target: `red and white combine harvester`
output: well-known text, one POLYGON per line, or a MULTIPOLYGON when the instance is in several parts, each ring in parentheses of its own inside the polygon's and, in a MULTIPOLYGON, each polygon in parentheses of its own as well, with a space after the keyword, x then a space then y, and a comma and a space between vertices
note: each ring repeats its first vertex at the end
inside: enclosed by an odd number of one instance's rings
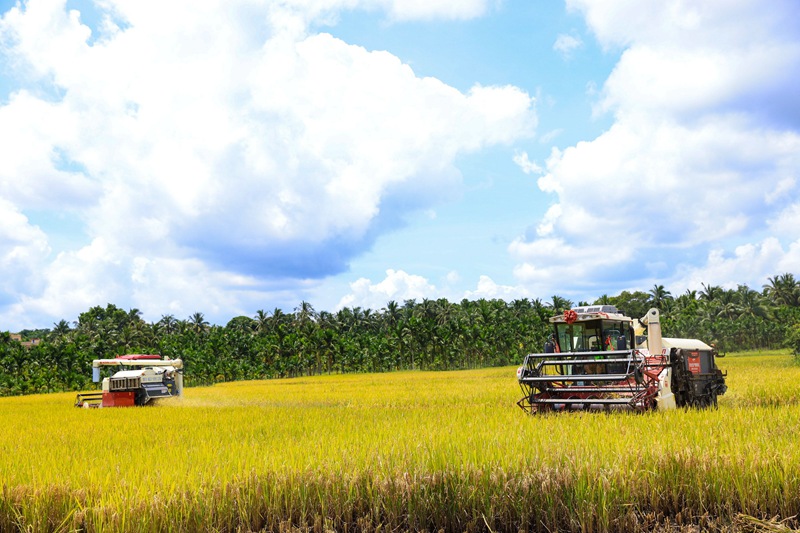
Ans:
POLYGON ((528 354, 516 374, 524 395, 517 404, 528 413, 574 410, 605 410, 620 408, 639 410, 668 409, 685 406, 708 407, 717 406, 717 397, 726 392, 725 375, 716 366, 717 351, 702 341, 691 339, 662 338, 659 311, 653 307, 641 320, 628 317, 609 304, 574 308, 549 319, 555 330, 545 345, 545 353, 528 354))
POLYGON ((162 359, 159 355, 141 354, 118 356, 113 359, 97 359, 92 362, 93 380, 96 383, 101 381, 101 367, 116 367, 121 369, 109 377, 103 377, 101 391, 82 393, 78 393, 75 404, 78 407, 113 407, 142 406, 161 398, 181 396, 183 389, 183 363, 181 359, 162 359))

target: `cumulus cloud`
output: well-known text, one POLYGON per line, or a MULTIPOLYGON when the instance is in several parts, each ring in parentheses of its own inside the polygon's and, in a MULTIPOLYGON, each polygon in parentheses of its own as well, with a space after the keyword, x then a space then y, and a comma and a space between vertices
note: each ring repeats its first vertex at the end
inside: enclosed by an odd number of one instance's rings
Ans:
MULTIPOLYGON (((179 259, 132 256, 115 248, 116 244, 98 237, 88 245, 73 252, 62 252, 47 268, 46 277, 47 283, 40 295, 16 307, 16 311, 33 318, 39 314, 67 317, 73 316, 76 308, 83 311, 100 302, 125 302, 140 310, 152 307, 160 313, 186 317, 199 310, 212 316, 222 311, 234 313, 242 307, 241 296, 237 291, 258 292, 263 299, 271 296, 256 279, 231 272, 224 272, 210 269, 197 259, 179 259), (187 299, 186 294, 196 293, 195 298, 187 299)), ((251 314, 254 307, 246 311, 251 314)))
POLYGON ((777 238, 771 237, 760 242, 744 244, 736 247, 731 252, 718 248, 713 248, 708 254, 705 264, 698 266, 685 266, 679 270, 673 285, 699 291, 703 283, 718 285, 728 288, 733 288, 745 281, 751 281, 750 286, 758 291, 766 281, 766 276, 774 275, 785 272, 797 272, 800 268, 800 241, 796 241, 784 247, 777 238), (762 280, 757 284, 755 280, 762 280))
POLYGON ((385 0, 381 3, 387 4, 389 13, 392 18, 398 20, 422 20, 443 19, 464 20, 478 17, 486 13, 492 3, 488 0, 461 0, 457 2, 445 0, 385 0))
POLYGON ((514 155, 513 159, 514 163, 518 165, 522 171, 526 174, 541 174, 543 170, 535 161, 531 161, 528 156, 527 152, 521 152, 514 155))
POLYGON ((739 272, 739 282, 756 283, 795 264, 791 258, 799 232, 793 228, 800 200, 795 183, 800 170, 800 123, 794 87, 800 68, 800 36, 793 22, 799 14, 796 2, 778 2, 768 11, 758 2, 707 2, 700 5, 675 1, 654 5, 625 0, 590 1, 570 0, 567 6, 583 14, 591 31, 605 47, 622 47, 621 57, 599 94, 597 113, 612 113, 615 123, 597 138, 563 149, 554 149, 537 184, 555 202, 539 224, 536 235, 516 239, 508 250, 519 261, 514 274, 527 286, 560 291, 586 282, 600 293, 638 285, 646 279, 666 283, 695 280, 697 275, 708 275, 706 282, 718 280, 724 271, 739 272), (780 229, 776 239, 764 241, 763 234, 780 229), (705 257, 705 266, 691 266, 698 256, 705 257))
POLYGON ((438 289, 422 276, 409 274, 401 270, 387 269, 385 279, 375 284, 367 278, 361 278, 350 284, 351 293, 343 297, 336 308, 353 307, 360 307, 372 309, 380 309, 385 307, 386 303, 393 300, 399 302, 406 300, 420 300, 424 298, 436 297, 438 289))
POLYGON ((579 37, 568 34, 559 34, 556 39, 553 45, 553 49, 560 54, 566 59, 568 59, 572 56, 573 52, 583 46, 583 42, 579 37))
POLYGON ((484 299, 490 300, 493 299, 501 299, 507 301, 529 297, 529 293, 524 287, 504 285, 496 283, 493 279, 483 274, 479 279, 475 290, 465 291, 464 298, 471 300, 484 299))
MULTIPOLYGON (((238 279, 250 288, 278 279, 295 286, 341 271, 382 232, 397 226, 409 210, 427 210, 451 194, 461 182, 456 157, 528 135, 536 124, 532 97, 514 86, 475 86, 463 93, 433 78, 420 78, 393 54, 360 48, 310 28, 330 22, 342 9, 383 9, 395 20, 477 17, 486 11, 490 2, 299 0, 283 2, 103 2, 95 5, 101 22, 91 29, 76 10, 67 11, 62 0, 31 0, 8 11, 0 20, 0 52, 20 85, 0 107, 0 195, 18 215, 20 232, 37 233, 35 222, 24 218, 26 211, 47 209, 67 213, 85 222, 85 248, 57 250, 55 258, 37 254, 40 292, 28 294, 24 306, 70 315, 85 309, 86 302, 149 300, 145 314, 167 302, 171 308, 208 309, 197 285, 186 284, 187 275, 208 289, 238 279)), ((35 249, 46 249, 49 237, 39 229, 35 249)), ((244 302, 234 290, 231 305, 244 302)))
POLYGON ((800 106, 791 89, 800 71, 800 57, 796 21, 800 13, 800 6, 792 0, 778 0, 766 11, 760 2, 752 0, 732 4, 724 2, 706 2, 701 5, 675 1, 649 5, 633 0, 607 0, 596 2, 568 0, 568 6, 584 15, 590 28, 604 46, 625 48, 621 58, 605 85, 599 109, 611 111, 620 116, 630 112, 665 114, 685 120, 714 113, 746 113, 765 126, 800 129, 800 106))
POLYGON ((369 10, 380 10, 386 13, 389 19, 394 22, 444 20, 468 20, 485 15, 499 0, 462 0, 455 2, 448 0, 283 0, 269 5, 275 27, 285 31, 304 32, 310 23, 327 24, 334 24, 339 13, 344 10, 364 9, 369 10))
POLYGON ((31 224, 25 215, 19 211, 15 205, 0 197, 0 270, 3 274, 0 283, 0 288, 4 297, 0 302, 12 300, 39 288, 38 280, 35 276, 35 269, 49 256, 50 250, 46 236, 39 228, 31 224))
MULTIPOLYGON (((498 284, 488 276, 481 275, 474 290, 467 290, 460 294, 455 294, 446 288, 434 286, 426 277, 413 274, 409 274, 402 270, 388 269, 384 279, 375 283, 367 278, 361 278, 350 284, 350 293, 342 298, 336 308, 340 309, 346 307, 359 307, 373 309, 383 309, 389 301, 402 302, 406 300, 414 300, 447 298, 453 301, 459 301, 465 298, 470 300, 487 299, 502 299, 509 300, 528 297, 528 292, 523 287, 498 284)), ((453 281, 457 278, 457 273, 451 272, 446 277, 448 282, 453 281)))

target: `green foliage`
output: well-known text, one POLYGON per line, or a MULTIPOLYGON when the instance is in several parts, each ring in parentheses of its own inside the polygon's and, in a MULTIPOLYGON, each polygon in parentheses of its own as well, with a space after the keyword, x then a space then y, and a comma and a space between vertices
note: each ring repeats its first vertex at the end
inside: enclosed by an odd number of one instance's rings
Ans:
MULTIPOLYGON (((143 321, 137 309, 126 311, 112 304, 94 307, 79 316, 73 327, 63 319, 50 330, 38 330, 42 342, 27 348, 4 333, 0 334, 0 396, 89 388, 91 360, 129 353, 154 353, 185 360, 186 384, 193 385, 248 379, 301 376, 329 373, 380 372, 408 369, 435 370, 474 368, 518 364, 526 353, 541 351, 549 329, 548 318, 569 308, 573 302, 555 294, 547 304, 538 299, 460 301, 456 304, 444 299, 387 303, 384 309, 345 308, 336 312, 316 311, 310 303, 302 302, 291 312, 258 310, 253 317, 237 316, 223 326, 211 325, 199 311, 182 321, 169 314, 152 324, 143 321)), ((722 351, 788 348, 800 354, 800 286, 790 273, 771 278, 761 293, 742 285, 733 290, 707 284, 675 297, 660 284, 648 292, 639 291, 601 296, 595 303, 614 304, 630 317, 642 317, 653 305, 662 309, 662 328, 666 336, 696 338, 715 344, 722 351)))
POLYGON ((624 290, 620 295, 608 299, 611 304, 614 305, 628 316, 633 317, 643 317, 649 308, 653 306, 650 297, 647 293, 640 291, 636 291, 632 293, 624 290))
POLYGON ((37 346, 27 349, 6 334, 5 341, 0 340, 0 360, 7 372, 0 376, 0 396, 88 388, 91 360, 98 358, 108 358, 125 353, 153 353, 184 359, 187 385, 200 385, 235 380, 312 375, 326 373, 379 372, 403 369, 457 369, 516 364, 526 352, 541 350, 547 331, 546 317, 554 313, 538 300, 464 300, 458 304, 442 299, 425 301, 390 302, 380 311, 358 308, 346 308, 334 313, 318 312, 307 302, 303 302, 290 314, 277 309, 270 313, 259 310, 253 318, 241 316, 232 319, 223 327, 209 324, 199 311, 183 321, 166 314, 156 323, 148 324, 140 318, 138 310, 125 311, 111 304, 95 307, 80 315, 74 329, 62 320, 37 346))
POLYGON ((44 329, 30 330, 26 329, 19 332, 19 333, 23 341, 31 341, 35 339, 40 339, 46 337, 50 333, 50 329, 44 329))
POLYGON ((800 324, 796 324, 789 329, 786 336, 785 345, 792 350, 792 353, 796 356, 800 357, 800 324))

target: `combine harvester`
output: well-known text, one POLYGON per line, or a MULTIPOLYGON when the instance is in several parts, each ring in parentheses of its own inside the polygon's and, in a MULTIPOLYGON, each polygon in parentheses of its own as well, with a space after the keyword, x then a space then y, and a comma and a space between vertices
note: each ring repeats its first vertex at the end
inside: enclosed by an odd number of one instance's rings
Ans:
POLYGON ((143 406, 154 400, 182 395, 183 387, 183 363, 181 359, 162 359, 159 355, 133 354, 110 359, 100 359, 92 361, 93 379, 95 383, 100 382, 100 371, 102 367, 118 367, 122 369, 109 377, 103 377, 101 391, 81 393, 77 395, 75 407, 114 407, 143 406))
POLYGON ((550 319, 555 331, 545 345, 545 353, 527 355, 516 375, 524 395, 517 404, 528 413, 574 410, 605 410, 625 408, 641 411, 656 409, 662 410, 685 406, 702 407, 717 407, 717 397, 726 392, 725 375, 716 366, 715 359, 718 355, 715 349, 701 341, 693 339, 662 338, 658 309, 650 309, 644 318, 635 320, 622 314, 612 305, 577 307, 550 319))

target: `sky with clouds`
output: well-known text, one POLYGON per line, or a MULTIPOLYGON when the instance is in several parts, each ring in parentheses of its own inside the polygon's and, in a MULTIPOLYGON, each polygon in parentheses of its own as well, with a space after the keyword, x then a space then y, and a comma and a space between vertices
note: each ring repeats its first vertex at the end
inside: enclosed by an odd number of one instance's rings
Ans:
POLYGON ((566 297, 577 301, 660 284, 677 293, 708 283, 759 288, 777 273, 800 273, 800 25, 800 4, 795 0, 756 1, 524 0, 75 0, 0 1, 0 330, 46 327, 100 304, 139 309, 146 321, 201 312, 213 323, 276 308, 292 310, 304 299, 321 311, 356 305, 380 310, 390 300, 566 297))

